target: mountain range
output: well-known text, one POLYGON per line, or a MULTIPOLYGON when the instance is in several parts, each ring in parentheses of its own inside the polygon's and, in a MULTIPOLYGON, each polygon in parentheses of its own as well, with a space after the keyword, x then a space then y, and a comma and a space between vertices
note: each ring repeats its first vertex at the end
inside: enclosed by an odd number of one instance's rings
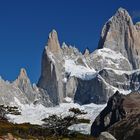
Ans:
POLYGON ((101 104, 107 103, 109 97, 113 95, 117 90, 124 94, 127 94, 133 91, 139 92, 140 88, 140 39, 139 41, 140 33, 140 22, 134 24, 128 12, 124 8, 119 8, 116 12, 105 24, 102 29, 100 38, 96 51, 91 52, 86 48, 83 54, 76 48, 64 43, 60 45, 57 32, 53 29, 48 38, 48 42, 44 49, 42 56, 41 71, 41 75, 39 79, 37 84, 32 85, 28 77, 25 69, 21 69, 20 73, 16 80, 12 82, 4 81, 1 77, 0 82, 0 104, 16 106, 20 104, 41 104, 47 107, 54 106, 64 102, 71 102, 73 101, 81 105, 86 104, 92 103, 101 104))

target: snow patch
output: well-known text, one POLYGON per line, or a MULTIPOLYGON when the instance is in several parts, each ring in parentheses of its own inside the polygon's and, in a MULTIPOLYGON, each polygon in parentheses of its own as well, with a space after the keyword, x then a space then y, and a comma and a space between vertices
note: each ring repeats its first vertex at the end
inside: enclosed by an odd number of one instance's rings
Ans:
POLYGON ((71 130, 76 130, 82 132, 80 133, 89 134, 90 132, 90 127, 92 123, 96 117, 106 105, 106 104, 101 105, 97 105, 92 103, 93 104, 84 105, 80 106, 79 104, 71 103, 63 103, 58 106, 54 107, 51 107, 47 108, 42 105, 32 105, 34 104, 26 105, 22 106, 21 111, 21 115, 15 115, 9 114, 7 115, 10 121, 14 123, 23 123, 28 122, 28 123, 41 125, 44 123, 41 120, 45 118, 49 117, 49 116, 54 114, 59 115, 63 117, 69 115, 71 115, 71 111, 70 113, 69 110, 71 108, 79 108, 79 109, 84 111, 88 113, 84 115, 79 116, 82 118, 90 119, 91 120, 90 124, 75 124, 75 125, 70 127, 71 130), (84 129, 86 130, 83 130, 84 129))
POLYGON ((96 72, 94 69, 89 69, 91 68, 80 65, 75 65, 77 64, 73 61, 75 60, 67 59, 65 61, 65 72, 69 74, 70 76, 74 76, 81 79, 86 80, 90 80, 94 78, 97 73, 96 72))
POLYGON ((63 101, 66 101, 68 103, 72 103, 73 102, 72 98, 68 97, 67 97, 63 99, 65 100, 63 101))
POLYGON ((54 64, 55 64, 55 60, 53 55, 49 50, 47 53, 49 58, 52 62, 54 64))
POLYGON ((108 48, 102 48, 104 49, 99 49, 95 51, 92 55, 93 59, 95 59, 99 57, 100 55, 101 59, 97 60, 103 65, 108 64, 110 66, 112 66, 117 69, 120 69, 120 67, 122 64, 122 62, 127 62, 131 67, 131 65, 128 60, 127 58, 126 58, 119 52, 114 51, 108 48))

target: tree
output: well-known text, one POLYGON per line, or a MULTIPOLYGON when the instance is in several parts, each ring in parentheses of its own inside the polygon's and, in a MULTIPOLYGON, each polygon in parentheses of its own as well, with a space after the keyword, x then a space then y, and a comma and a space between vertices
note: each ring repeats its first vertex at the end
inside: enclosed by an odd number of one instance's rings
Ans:
POLYGON ((49 116, 49 117, 42 120, 43 122, 44 120, 44 125, 43 125, 47 130, 48 128, 49 133, 54 135, 55 136, 63 136, 61 135, 65 136, 68 135, 70 131, 69 132, 68 127, 74 124, 77 124, 82 122, 84 123, 88 123, 91 121, 84 119, 78 119, 78 116, 81 115, 86 114, 86 112, 82 111, 77 108, 71 108, 70 107, 69 112, 72 112, 72 114, 65 117, 64 118, 61 114, 60 116, 55 115, 49 116))

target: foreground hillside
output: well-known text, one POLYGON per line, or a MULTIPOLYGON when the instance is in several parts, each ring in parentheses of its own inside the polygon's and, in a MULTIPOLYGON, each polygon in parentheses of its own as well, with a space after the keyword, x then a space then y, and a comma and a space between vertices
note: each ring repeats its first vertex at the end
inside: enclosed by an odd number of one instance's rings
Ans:
POLYGON ((139 140, 140 136, 140 94, 138 93, 132 93, 134 94, 130 94, 125 97, 124 98, 124 103, 123 105, 126 112, 127 113, 125 118, 112 126, 108 129, 109 132, 117 138, 117 140, 139 140))
POLYGON ((91 130, 91 134, 96 137, 98 137, 102 131, 107 131, 113 135, 117 140, 139 140, 140 136, 140 94, 138 93, 132 93, 128 95, 123 95, 118 92, 116 92, 109 100, 107 104, 107 105, 96 118, 92 125, 91 130))
POLYGON ((89 140, 94 140, 94 138, 93 137, 80 134, 76 134, 73 136, 59 136, 57 137, 52 135, 48 135, 48 130, 46 129, 44 129, 36 125, 26 124, 13 124, 6 121, 4 121, 0 120, 0 140, 14 140, 9 138, 12 138, 12 136, 15 138, 20 139, 18 138, 23 139, 33 139, 46 140, 44 139, 49 140, 57 140, 58 138, 64 140, 86 140, 84 139, 89 140), (9 134, 10 132, 10 136, 9 134))
MULTIPOLYGON (((105 135, 107 136, 111 134, 113 135, 109 137, 115 136, 114 137, 116 137, 111 139, 115 140, 115 138, 118 140, 139 140, 140 134, 140 94, 138 93, 132 93, 128 95, 123 95, 118 92, 116 92, 109 100, 107 104, 107 105, 96 118, 92 125, 91 129, 89 128, 91 132, 92 137, 88 134, 82 134, 78 132, 76 132, 76 129, 68 129, 68 125, 69 126, 78 122, 88 123, 91 121, 87 119, 84 119, 84 115, 86 115, 86 112, 81 111, 77 108, 73 108, 69 109, 76 115, 73 116, 72 114, 65 117, 61 117, 56 115, 51 116, 42 120, 42 121, 46 122, 44 124, 40 125, 35 125, 28 123, 15 124, 15 123, 8 122, 8 120, 3 118, 0 119, 0 138, 3 140, 15 140, 11 137, 23 139, 34 139, 45 140, 43 139, 52 140, 58 139, 63 140, 97 140, 105 140, 100 138, 102 135, 101 131, 102 132, 106 131, 110 133, 105 135), (78 117, 79 115, 83 115, 83 119, 82 117, 78 117)), ((87 131, 86 128, 82 127, 82 125, 80 125, 79 129, 80 131, 80 128, 82 133, 87 131), (84 131, 81 129, 85 129, 84 131)), ((16 115, 20 116, 23 115, 19 113, 16 115)), ((76 125, 72 126, 76 128, 76 125)), ((110 140, 108 136, 107 140, 110 140)), ((61 106, 60 109, 62 109, 61 106)))

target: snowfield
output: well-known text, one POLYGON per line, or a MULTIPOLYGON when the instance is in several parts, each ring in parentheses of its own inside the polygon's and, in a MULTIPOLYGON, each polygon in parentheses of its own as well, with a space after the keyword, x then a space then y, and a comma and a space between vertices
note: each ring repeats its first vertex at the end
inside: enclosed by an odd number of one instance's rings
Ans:
POLYGON ((25 105, 19 104, 21 113, 21 115, 14 115, 8 114, 9 121, 20 124, 21 123, 28 123, 41 125, 44 123, 41 120, 48 117, 53 114, 60 115, 63 117, 72 114, 69 111, 70 108, 79 108, 79 109, 84 111, 88 113, 87 114, 79 116, 80 118, 84 118, 89 119, 91 120, 90 124, 76 124, 70 127, 69 129, 71 130, 78 131, 85 134, 89 134, 90 132, 90 128, 92 123, 96 117, 106 105, 107 104, 101 105, 92 104, 84 105, 80 106, 80 105, 73 103, 63 103, 58 106, 54 107, 49 107, 47 108, 40 104, 41 105, 35 105, 31 104, 29 105, 25 105))
POLYGON ((86 80, 90 80, 94 78, 97 74, 97 72, 93 69, 92 69, 87 66, 86 67, 81 65, 77 65, 74 61, 75 60, 67 59, 65 61, 65 69, 66 73, 70 74, 71 77, 74 76, 81 79, 86 80))

